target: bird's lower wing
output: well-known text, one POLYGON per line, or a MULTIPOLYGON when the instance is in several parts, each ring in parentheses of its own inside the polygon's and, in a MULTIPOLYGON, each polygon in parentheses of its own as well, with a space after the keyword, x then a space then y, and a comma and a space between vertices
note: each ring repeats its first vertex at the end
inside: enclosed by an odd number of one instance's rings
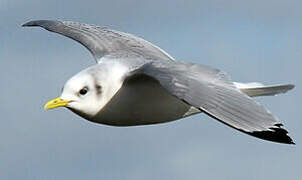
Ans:
POLYGON ((237 89, 227 75, 221 71, 204 66, 191 63, 179 62, 161 62, 159 61, 146 64, 134 72, 137 73, 143 73, 155 79, 170 93, 184 102, 197 108, 223 123, 247 134, 263 139, 283 143, 293 144, 292 139, 287 135, 287 131, 283 127, 272 114, 261 105, 237 89))

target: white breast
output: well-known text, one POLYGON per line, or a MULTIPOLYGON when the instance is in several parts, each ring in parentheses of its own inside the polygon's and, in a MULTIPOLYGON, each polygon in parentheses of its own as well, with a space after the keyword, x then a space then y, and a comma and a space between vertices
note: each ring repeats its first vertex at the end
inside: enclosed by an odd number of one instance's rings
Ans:
POLYGON ((96 116, 91 119, 91 121, 99 123, 117 126, 129 126, 162 123, 171 121, 201 112, 195 108, 193 108, 180 100, 169 94, 158 82, 147 76, 140 75, 142 76, 137 77, 126 80, 121 88, 117 93, 110 101, 96 116))

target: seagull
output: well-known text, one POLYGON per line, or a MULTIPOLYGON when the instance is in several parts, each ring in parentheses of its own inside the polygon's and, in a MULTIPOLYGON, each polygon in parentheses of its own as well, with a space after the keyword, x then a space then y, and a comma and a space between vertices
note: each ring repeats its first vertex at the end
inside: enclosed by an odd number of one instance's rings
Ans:
POLYGON ((60 107, 65 107, 82 117, 92 122, 114 126, 136 126, 170 122, 199 113, 203 113, 239 131, 258 138, 279 143, 294 144, 293 140, 288 136, 288 132, 273 114, 251 97, 274 95, 287 92, 295 87, 291 84, 272 85, 266 86, 260 83, 243 83, 233 82, 226 73, 218 69, 190 62, 178 61, 157 46, 137 36, 103 27, 70 21, 44 20, 36 20, 25 23, 21 26, 39 26, 49 31, 61 34, 78 42, 87 48, 94 57, 96 64, 83 70, 72 77, 65 83, 61 95, 45 104, 45 110, 60 107))

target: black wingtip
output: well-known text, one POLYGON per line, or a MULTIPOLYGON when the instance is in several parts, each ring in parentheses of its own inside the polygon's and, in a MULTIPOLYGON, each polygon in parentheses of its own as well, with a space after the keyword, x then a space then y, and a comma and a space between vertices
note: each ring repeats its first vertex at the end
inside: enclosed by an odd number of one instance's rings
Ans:
POLYGON ((294 141, 288 136, 288 132, 284 129, 281 127, 283 127, 282 124, 275 124, 276 127, 270 128, 272 130, 262 131, 258 131, 247 133, 255 137, 261 138, 262 139, 271 141, 281 143, 287 144, 291 144, 295 145, 294 141))
POLYGON ((59 21, 49 20, 33 20, 35 21, 30 21, 20 26, 24 27, 39 26, 45 28, 55 25, 58 23, 59 23, 59 21))

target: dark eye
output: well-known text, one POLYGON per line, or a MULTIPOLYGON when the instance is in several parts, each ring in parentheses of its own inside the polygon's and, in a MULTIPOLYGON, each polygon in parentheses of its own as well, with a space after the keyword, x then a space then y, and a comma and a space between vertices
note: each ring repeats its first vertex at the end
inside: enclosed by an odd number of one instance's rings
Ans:
POLYGON ((88 91, 88 89, 89 88, 85 87, 84 88, 79 91, 79 92, 81 95, 85 95, 88 91))

